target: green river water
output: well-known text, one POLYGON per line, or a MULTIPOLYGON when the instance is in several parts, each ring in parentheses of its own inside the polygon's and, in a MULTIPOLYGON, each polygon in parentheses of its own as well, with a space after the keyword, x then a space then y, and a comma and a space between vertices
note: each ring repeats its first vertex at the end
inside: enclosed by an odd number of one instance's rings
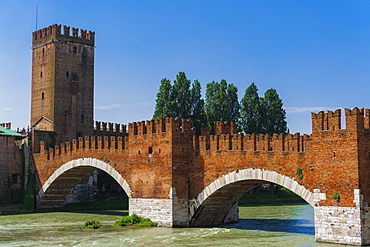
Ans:
POLYGON ((285 206, 265 206, 239 207, 239 223, 221 227, 203 228, 163 228, 159 227, 151 228, 107 228, 92 230, 82 230, 81 227, 86 220, 98 219, 105 225, 111 225, 122 216, 127 215, 127 211, 109 211, 79 212, 61 212, 26 214, 0 216, 0 246, 286 246, 310 246, 333 247, 341 245, 321 243, 315 243, 314 236, 313 209, 310 205, 289 205, 285 206), (72 229, 67 231, 57 231, 64 226, 72 229))

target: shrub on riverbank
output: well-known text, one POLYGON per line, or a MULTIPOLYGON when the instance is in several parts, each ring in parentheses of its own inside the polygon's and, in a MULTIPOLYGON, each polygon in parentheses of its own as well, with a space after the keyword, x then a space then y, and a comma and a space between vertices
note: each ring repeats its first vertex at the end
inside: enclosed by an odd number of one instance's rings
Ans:
POLYGON ((87 220, 84 225, 83 228, 88 229, 97 229, 101 227, 102 225, 99 220, 87 220))
POLYGON ((118 220, 116 222, 113 226, 115 227, 122 226, 128 226, 145 227, 152 227, 157 226, 157 223, 153 222, 149 219, 143 218, 135 214, 133 214, 129 216, 125 216, 118 220))

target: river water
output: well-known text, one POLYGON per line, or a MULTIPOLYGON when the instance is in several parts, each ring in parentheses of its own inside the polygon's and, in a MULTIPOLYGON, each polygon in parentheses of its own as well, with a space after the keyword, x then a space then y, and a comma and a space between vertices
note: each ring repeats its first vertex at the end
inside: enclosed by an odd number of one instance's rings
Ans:
POLYGON ((239 207, 239 222, 222 227, 204 228, 162 228, 158 227, 152 228, 107 228, 92 230, 82 230, 81 227, 86 220, 98 219, 105 225, 111 225, 122 216, 127 215, 127 211, 98 211, 81 213, 65 212, 42 213, 15 215, 0 215, 0 246, 275 246, 310 246, 331 247, 340 246, 334 244, 316 243, 314 239, 314 231, 313 208, 309 205, 288 205, 286 206, 265 206, 239 207), (64 226, 71 229, 66 231, 57 231, 64 226))

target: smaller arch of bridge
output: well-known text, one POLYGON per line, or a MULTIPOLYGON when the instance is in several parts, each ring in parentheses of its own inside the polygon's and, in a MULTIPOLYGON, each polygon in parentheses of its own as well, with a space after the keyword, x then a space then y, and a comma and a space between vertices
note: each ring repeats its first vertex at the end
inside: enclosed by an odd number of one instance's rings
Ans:
POLYGON ((79 158, 81 159, 72 160, 64 164, 55 171, 48 179, 44 184, 40 190, 38 194, 39 201, 43 195, 49 187, 60 175, 69 170, 78 167, 87 166, 96 168, 104 171, 115 179, 117 183, 121 186, 130 199, 132 192, 130 187, 126 180, 122 177, 120 173, 115 170, 110 164, 94 158, 79 158))
POLYGON ((247 168, 249 169, 238 170, 222 176, 214 181, 210 184, 200 193, 198 195, 196 199, 193 199, 190 205, 190 216, 193 217, 197 210, 207 198, 213 194, 220 189, 228 185, 233 183, 238 182, 249 180, 257 180, 271 182, 282 186, 290 190, 295 193, 302 198, 308 203, 312 206, 314 206, 314 194, 308 190, 303 186, 293 179, 287 176, 278 173, 274 171, 271 171, 259 169, 247 168))

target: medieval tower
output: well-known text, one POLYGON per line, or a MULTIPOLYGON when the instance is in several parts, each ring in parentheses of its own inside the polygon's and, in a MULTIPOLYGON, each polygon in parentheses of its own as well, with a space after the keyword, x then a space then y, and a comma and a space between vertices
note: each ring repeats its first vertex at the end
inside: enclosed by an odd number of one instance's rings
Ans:
POLYGON ((47 137, 53 136, 53 140, 47 143, 59 144, 82 136, 93 136, 94 77, 94 40, 95 32, 72 28, 55 24, 46 28, 33 32, 32 37, 32 84, 31 107, 31 124, 33 131, 39 133, 35 136, 36 141, 43 140, 47 137))

